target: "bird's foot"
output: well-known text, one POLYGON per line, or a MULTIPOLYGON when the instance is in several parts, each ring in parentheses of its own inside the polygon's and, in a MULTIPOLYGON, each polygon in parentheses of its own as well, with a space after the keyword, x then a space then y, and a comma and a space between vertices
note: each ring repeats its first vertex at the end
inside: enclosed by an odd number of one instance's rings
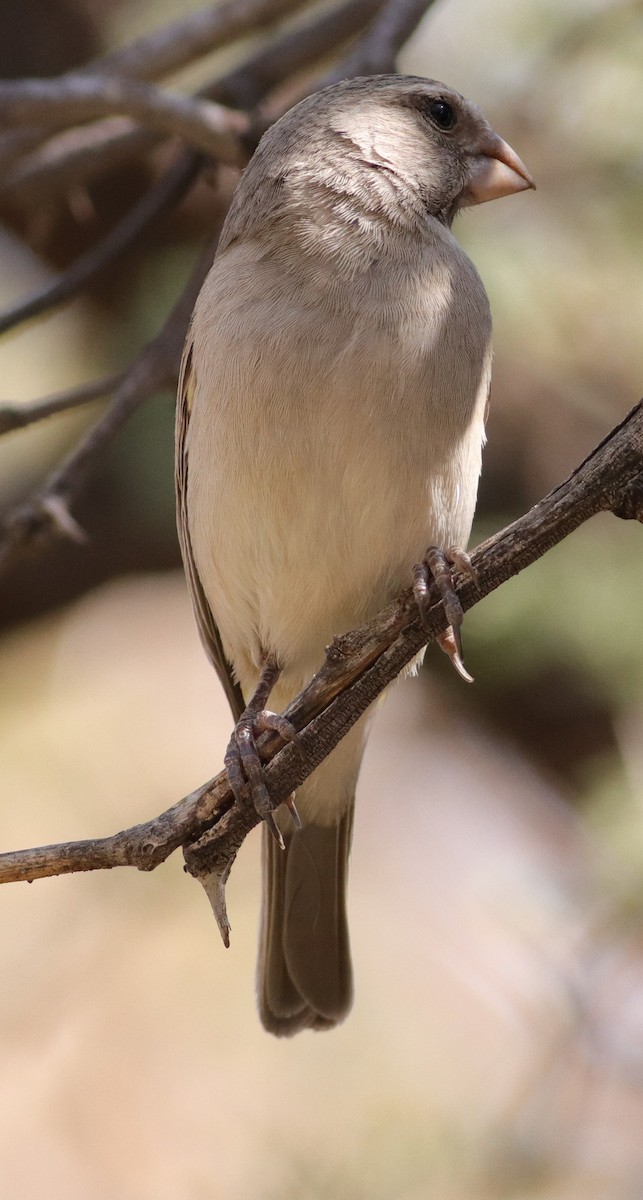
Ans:
POLYGON ((453 665, 463 679, 471 683, 473 679, 464 666, 463 659, 461 628, 463 620, 463 611, 454 586, 453 567, 477 584, 479 579, 467 553, 454 546, 444 551, 436 547, 430 547, 421 563, 415 565, 413 569, 413 592, 423 624, 427 624, 430 607, 429 592, 431 581, 437 584, 449 628, 436 639, 442 650, 447 653, 453 665))
MULTIPOLYGON (((250 705, 238 721, 226 750, 224 761, 230 787, 238 803, 243 804, 247 802, 249 789, 250 798, 258 815, 266 824, 280 846, 284 847, 283 838, 274 817, 274 807, 265 784, 264 769, 256 744, 257 739, 263 732, 272 731, 277 732, 284 742, 295 745, 303 759, 304 753, 299 735, 292 724, 284 717, 266 709, 254 710, 250 705)), ((286 802, 295 827, 301 827, 301 822, 295 806, 294 797, 290 796, 286 802)))

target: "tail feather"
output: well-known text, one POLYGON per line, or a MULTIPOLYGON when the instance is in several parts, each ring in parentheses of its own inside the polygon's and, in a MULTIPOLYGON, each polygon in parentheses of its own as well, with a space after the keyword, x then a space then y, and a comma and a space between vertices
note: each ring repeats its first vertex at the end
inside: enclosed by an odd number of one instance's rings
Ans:
POLYGON ((353 989, 346 907, 347 866, 351 840, 353 801, 337 823, 327 826, 308 824, 301 830, 284 834, 285 851, 280 849, 265 827, 263 833, 264 889, 258 975, 260 1016, 266 1029, 277 1035, 291 1035, 304 1028, 323 1029, 332 1027, 346 1016, 351 1006, 353 989))

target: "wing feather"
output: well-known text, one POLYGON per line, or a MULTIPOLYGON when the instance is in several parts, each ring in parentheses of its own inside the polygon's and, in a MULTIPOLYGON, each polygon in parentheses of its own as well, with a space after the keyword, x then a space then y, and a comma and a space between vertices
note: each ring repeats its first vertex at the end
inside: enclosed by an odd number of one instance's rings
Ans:
POLYGON ((187 436, 195 387, 191 337, 188 333, 180 370, 177 399, 175 480, 177 509, 177 528, 186 577, 201 640, 210 661, 215 668, 223 686, 236 722, 245 707, 243 695, 224 653, 220 635, 200 580, 191 545, 187 514, 187 490, 188 468, 187 436))

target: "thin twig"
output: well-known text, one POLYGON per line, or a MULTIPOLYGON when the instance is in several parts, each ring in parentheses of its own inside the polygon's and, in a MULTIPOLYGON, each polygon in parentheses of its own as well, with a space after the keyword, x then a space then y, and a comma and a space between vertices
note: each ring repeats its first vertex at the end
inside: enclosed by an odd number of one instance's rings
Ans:
POLYGON ((0 570, 7 567, 17 553, 35 542, 41 542, 57 535, 81 541, 84 535, 71 515, 70 506, 83 485, 91 469, 109 444, 132 414, 149 397, 164 387, 175 385, 183 345, 190 316, 203 280, 211 264, 216 240, 200 256, 187 284, 159 332, 138 354, 124 373, 110 405, 97 423, 49 477, 40 492, 6 515, 0 527, 0 570))
POLYGON ((382 11, 375 19, 349 55, 337 65, 330 75, 329 83, 359 75, 390 73, 395 72, 398 53, 414 32, 436 0, 388 0, 382 11))
MULTIPOLYGON (((257 106, 271 89, 305 68, 329 55, 361 31, 381 8, 385 0, 346 0, 342 4, 323 12, 310 21, 296 27, 259 51, 236 68, 203 89, 204 94, 220 103, 249 110, 257 106)), ((320 83, 314 83, 311 87, 318 87, 320 83)))
MULTIPOLYGON (((70 505, 87 473, 87 468, 138 405, 164 382, 163 363, 157 373, 153 360, 161 343, 158 338, 137 357, 122 378, 111 405, 97 426, 89 432, 48 481, 41 492, 6 517, 0 530, 0 568, 7 565, 18 550, 54 535, 70 536, 80 541, 82 532, 70 514, 70 505)), ((71 297, 108 262, 113 260, 166 205, 187 186, 197 168, 195 155, 186 155, 99 244, 73 264, 58 280, 0 315, 0 332, 71 297)), ((332 45, 338 36, 344 39, 362 25, 365 17, 382 6, 378 0, 350 0, 344 4, 282 40, 292 63, 304 63, 315 47, 332 45)), ((259 94, 274 83, 282 69, 282 59, 273 46, 271 53, 251 60, 246 66, 250 74, 257 68, 260 82, 259 94)), ((222 84, 231 94, 243 90, 244 73, 232 72, 222 84)), ((180 328, 187 326, 187 317, 180 328)))
MULTIPOLYGON (((278 736, 266 733, 258 743, 266 766, 266 783, 274 804, 283 800, 316 768, 378 696, 427 643, 446 627, 446 618, 436 596, 425 627, 421 624, 409 589, 372 622, 335 640, 328 649, 324 666, 285 712, 299 733, 306 757, 305 765, 292 746, 280 747, 278 736)), ((208 874, 231 862, 243 837, 259 820, 253 809, 234 804, 224 771, 158 817, 108 838, 29 849, 0 855, 0 883, 34 879, 64 873, 130 865, 150 871, 182 844, 190 873, 207 882, 208 874)), ((519 519, 480 545, 471 556, 479 584, 461 578, 457 591, 465 611, 535 561, 593 515, 602 511, 620 512, 624 499, 640 481, 643 455, 643 405, 642 401, 562 484, 519 519)), ((643 522, 643 503, 630 514, 643 522)))
POLYGON ((202 157, 190 151, 184 151, 166 172, 98 243, 79 257, 59 276, 39 290, 0 313, 0 334, 72 298, 107 265, 111 263, 139 238, 167 208, 179 200, 188 189, 198 173, 202 157))
POLYGON ((198 58, 211 53, 251 32, 260 31, 282 19, 293 11, 306 6, 307 0, 227 0, 188 14, 162 27, 140 37, 90 64, 87 70, 93 73, 107 73, 147 80, 162 78, 181 69, 198 58))
POLYGON ((8 197, 12 203, 29 207, 41 207, 45 197, 49 202, 56 197, 62 198, 75 186, 86 185, 96 178, 133 161, 140 161, 161 139, 161 135, 152 133, 127 117, 109 117, 87 125, 77 126, 49 136, 31 153, 24 153, 11 168, 4 170, 0 179, 0 197, 8 197))
POLYGON ((0 436, 28 426, 56 414, 76 408, 96 399, 102 398, 116 391, 123 381, 123 373, 85 383, 40 399, 25 403, 0 402, 0 436))
MULTIPOLYGON (((167 208, 186 191, 198 171, 200 159, 194 152, 184 151, 177 162, 96 246, 80 257, 53 282, 0 313, 0 334, 33 317, 71 298, 107 264, 113 262, 167 208)), ((363 25, 364 19, 378 7, 377 0, 349 0, 349 2, 285 36, 281 41, 258 54, 220 80, 210 90, 214 98, 239 106, 253 107, 281 77, 286 65, 300 67, 335 45, 337 39, 344 41, 363 25)), ((89 138, 89 131, 81 129, 78 133, 89 138)))
MULTIPOLYGON (((42 289, 0 313, 0 333, 71 298, 107 264, 111 262, 139 237, 160 213, 183 194, 196 175, 200 161, 198 155, 185 151, 178 161, 98 244, 78 259, 55 280, 42 289)), ((224 77, 209 89, 214 98, 238 105, 242 103, 252 106, 280 79, 286 66, 300 68, 355 33, 369 15, 381 8, 382 0, 350 0, 344 4, 289 34, 224 77)), ((88 132, 81 129, 78 134, 90 136, 88 132)))
MULTIPOLYGON (((43 192, 49 197, 80 183, 86 183, 98 174, 115 168, 132 159, 138 159, 155 144, 159 137, 126 118, 109 117, 86 128, 75 128, 53 137, 37 150, 23 158, 0 179, 0 193, 9 194, 14 202, 31 205, 42 203, 43 192)), ((381 8, 384 0, 346 0, 341 4, 288 32, 226 74, 201 88, 196 95, 248 111, 261 101, 268 90, 324 56, 329 55, 362 30, 381 8)))
POLYGON ((12 82, 0 82, 0 120, 9 126, 73 124, 89 121, 97 117, 120 115, 128 116, 155 132, 172 136, 180 136, 190 145, 214 158, 233 165, 243 162, 245 156, 240 140, 248 127, 248 119, 244 114, 224 107, 216 102, 172 93, 151 84, 108 76, 65 76, 52 80, 29 79, 12 82))
MULTIPOLYGON (((217 3, 187 15, 137 38, 132 42, 88 64, 80 69, 66 73, 66 79, 105 74, 148 81, 158 79, 178 70, 203 55, 211 53, 242 36, 265 28, 302 5, 302 0, 228 0, 224 4, 217 3)), ((0 138, 0 165, 6 174, 9 166, 41 142, 46 133, 42 128, 5 131, 0 138)))

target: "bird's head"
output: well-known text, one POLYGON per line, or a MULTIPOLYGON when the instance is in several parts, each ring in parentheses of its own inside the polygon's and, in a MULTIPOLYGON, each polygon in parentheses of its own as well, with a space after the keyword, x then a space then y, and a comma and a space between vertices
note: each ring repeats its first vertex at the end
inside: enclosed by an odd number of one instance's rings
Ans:
POLYGON ((335 148, 337 167, 358 155, 371 173, 387 173, 420 195, 429 214, 450 222, 458 209, 533 188, 535 182, 516 153, 491 127, 479 107, 448 86, 434 80, 405 76, 377 76, 343 82, 313 96, 298 106, 301 119, 310 117, 311 129, 327 127, 330 146, 335 148))
POLYGON ((380 75, 342 81, 311 95, 292 108, 267 131, 255 153, 233 204, 233 216, 228 220, 230 235, 261 220, 268 224, 290 214, 312 226, 326 221, 353 231, 352 237, 381 236, 386 228, 406 226, 416 234, 430 216, 449 226, 459 209, 534 187, 533 179, 515 152, 492 128, 477 105, 442 83, 414 76, 380 75))

